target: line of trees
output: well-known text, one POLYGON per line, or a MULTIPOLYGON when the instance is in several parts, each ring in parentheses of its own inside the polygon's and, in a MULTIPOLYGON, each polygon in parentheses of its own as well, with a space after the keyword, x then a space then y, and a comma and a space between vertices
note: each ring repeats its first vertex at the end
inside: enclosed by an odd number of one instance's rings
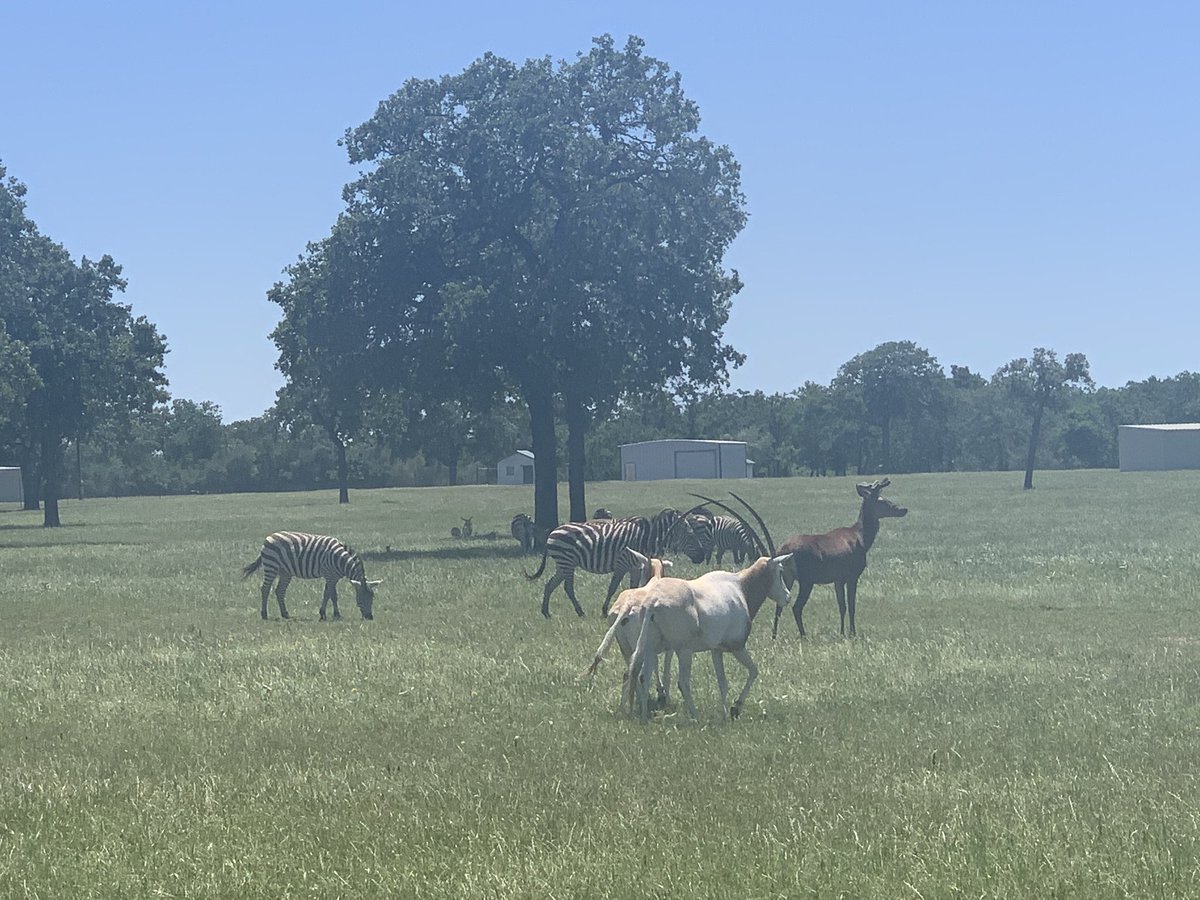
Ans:
MULTIPOLYGON (((811 382, 785 393, 713 391, 685 397, 667 390, 628 395, 587 434, 585 478, 590 481, 620 479, 619 444, 634 441, 682 437, 745 440, 760 476, 826 475, 953 471, 1013 471, 1015 480, 1026 469, 1037 406, 1038 361, 1058 360, 1052 350, 1038 350, 986 377, 954 364, 946 371, 925 351, 910 342, 896 342, 855 356, 827 386, 811 382), (905 358, 920 361, 918 381, 892 380, 893 394, 873 395, 874 413, 869 413, 863 382, 885 383, 875 364, 894 366, 905 358)), ((293 425, 277 406, 259 418, 225 424, 215 404, 176 400, 132 416, 119 430, 95 432, 82 449, 82 478, 88 495, 338 489, 341 462, 328 436, 318 425, 293 425)), ((347 481, 351 487, 422 486, 488 480, 498 459, 530 444, 529 414, 524 405, 513 400, 472 416, 457 407, 408 423, 400 441, 372 437, 346 446, 347 481)), ((1134 422, 1200 422, 1200 374, 1185 372, 1167 379, 1152 378, 1113 389, 1060 381, 1058 393, 1043 408, 1034 450, 1037 469, 1117 467, 1117 426, 1134 422)), ((560 417, 558 438, 566 440, 566 426, 560 417)), ((561 463, 555 477, 566 478, 566 465, 561 463)))

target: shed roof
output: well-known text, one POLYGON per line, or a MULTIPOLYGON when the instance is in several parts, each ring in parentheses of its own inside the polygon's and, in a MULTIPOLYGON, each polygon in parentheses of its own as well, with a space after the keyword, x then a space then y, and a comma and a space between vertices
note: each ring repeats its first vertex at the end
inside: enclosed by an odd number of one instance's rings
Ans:
POLYGON ((691 439, 685 438, 670 438, 666 439, 658 439, 620 444, 619 447, 640 446, 657 444, 676 443, 702 444, 713 445, 731 445, 746 446, 747 442, 743 441, 727 440, 691 439))
POLYGON ((1145 430, 1164 431, 1189 431, 1200 430, 1200 423, 1173 423, 1171 424, 1137 424, 1123 425, 1121 427, 1145 430))

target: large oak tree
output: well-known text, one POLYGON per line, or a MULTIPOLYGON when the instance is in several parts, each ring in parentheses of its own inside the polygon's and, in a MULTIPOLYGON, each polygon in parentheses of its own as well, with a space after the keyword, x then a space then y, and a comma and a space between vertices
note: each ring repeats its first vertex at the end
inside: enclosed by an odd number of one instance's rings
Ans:
MULTIPOLYGON (((528 404, 536 463, 535 514, 543 531, 558 522, 555 397, 563 397, 571 434, 582 433, 591 411, 627 391, 643 391, 676 380, 720 384, 742 357, 720 339, 740 280, 721 266, 725 251, 746 220, 738 166, 729 150, 698 135, 699 112, 668 65, 644 54, 642 40, 632 37, 621 49, 606 35, 572 63, 538 59, 519 65, 489 53, 460 73, 435 80, 410 79, 344 140, 352 162, 364 167, 362 176, 346 188, 350 217, 371 224, 380 273, 394 271, 399 276, 376 292, 379 331, 392 346, 405 346, 435 371, 407 370, 417 380, 452 374, 459 385, 501 377, 528 404)), ((572 478, 582 480, 582 440, 573 438, 572 478)), ((572 491, 572 516, 582 515, 583 494, 572 491)))

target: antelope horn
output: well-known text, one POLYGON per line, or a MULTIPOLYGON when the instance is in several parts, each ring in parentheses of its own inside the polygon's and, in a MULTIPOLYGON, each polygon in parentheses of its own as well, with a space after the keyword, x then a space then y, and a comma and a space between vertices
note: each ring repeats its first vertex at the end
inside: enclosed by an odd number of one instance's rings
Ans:
POLYGON ((767 543, 770 551, 770 556, 775 557, 775 546, 770 534, 767 526, 764 521, 754 508, 746 501, 731 490, 730 494, 748 509, 762 528, 767 543))
MULTIPOLYGON (((760 556, 768 555, 762 540, 752 525, 735 509, 721 501, 710 498, 697 494, 691 494, 704 500, 708 503, 714 504, 729 512, 740 522, 747 527, 754 539, 760 556)), ((771 555, 774 555, 773 550, 771 555)))

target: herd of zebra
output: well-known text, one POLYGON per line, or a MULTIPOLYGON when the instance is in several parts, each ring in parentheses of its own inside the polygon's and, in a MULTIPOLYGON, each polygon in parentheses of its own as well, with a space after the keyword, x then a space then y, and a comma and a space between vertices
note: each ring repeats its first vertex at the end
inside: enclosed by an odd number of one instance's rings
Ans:
MULTIPOLYGON (((746 501, 731 492, 763 530, 763 538, 740 512, 721 501, 697 494, 702 503, 685 512, 667 507, 655 515, 615 518, 606 510, 598 510, 591 520, 561 524, 545 535, 540 567, 526 578, 539 579, 552 559, 556 570, 544 587, 541 612, 548 619, 552 594, 561 583, 578 616, 585 615, 574 593, 575 570, 612 575, 602 611, 606 617, 622 578, 630 576, 632 594, 648 565, 668 553, 682 553, 697 565, 732 551, 737 566, 750 556, 758 560, 736 576, 761 583, 750 591, 741 582, 714 589, 713 572, 692 581, 662 579, 654 589, 661 600, 674 592, 677 615, 705 618, 704 598, 715 594, 725 610, 733 610, 740 646, 734 647, 724 638, 712 646, 724 703, 725 681, 718 657, 724 649, 744 656, 752 674, 731 714, 739 709, 756 671, 743 650, 750 623, 767 595, 763 577, 777 580, 774 636, 792 584, 800 583, 792 611, 801 637, 805 635, 802 612, 816 584, 834 585, 844 636, 849 613, 849 634, 854 636, 857 585, 883 518, 904 517, 908 510, 879 495, 891 482, 886 479, 855 486, 862 502, 856 523, 820 534, 792 535, 776 549, 765 522, 746 501), (709 507, 718 506, 732 515, 713 514, 709 507), (683 612, 689 602, 696 608, 683 612)), ((380 581, 367 581, 360 555, 334 537, 294 532, 277 532, 267 537, 257 558, 241 570, 244 578, 262 569, 260 616, 267 619, 269 595, 274 584, 281 618, 288 618, 284 595, 292 578, 323 578, 326 582, 319 615, 324 621, 327 607, 332 602, 334 619, 340 618, 335 584, 344 576, 355 589, 355 600, 364 619, 373 619, 374 590, 380 581)), ((531 517, 520 513, 511 520, 512 533, 527 554, 534 551, 538 536, 531 517)), ((636 603, 623 594, 605 646, 613 639, 622 622, 636 617, 636 603)), ((681 658, 681 678, 690 680, 690 655, 681 658)), ((664 622, 670 622, 670 605, 661 607, 664 622)))
MULTIPOLYGON (((614 518, 607 509, 598 509, 588 521, 563 524, 550 531, 545 540, 540 568, 526 576, 532 580, 541 577, 549 559, 555 563, 555 573, 545 585, 541 610, 544 617, 550 617, 549 600, 555 589, 562 584, 578 615, 585 615, 573 591, 575 569, 612 576, 602 611, 605 616, 622 579, 639 568, 634 552, 650 558, 659 558, 669 552, 683 553, 696 564, 709 562, 715 557, 719 566, 725 552, 732 552, 737 566, 756 552, 756 538, 745 522, 732 516, 711 514, 701 505, 683 513, 667 507, 652 517, 638 516, 614 518)), ((512 535, 520 542, 523 552, 533 553, 537 543, 534 522, 528 515, 521 513, 513 518, 511 525, 512 535)))

